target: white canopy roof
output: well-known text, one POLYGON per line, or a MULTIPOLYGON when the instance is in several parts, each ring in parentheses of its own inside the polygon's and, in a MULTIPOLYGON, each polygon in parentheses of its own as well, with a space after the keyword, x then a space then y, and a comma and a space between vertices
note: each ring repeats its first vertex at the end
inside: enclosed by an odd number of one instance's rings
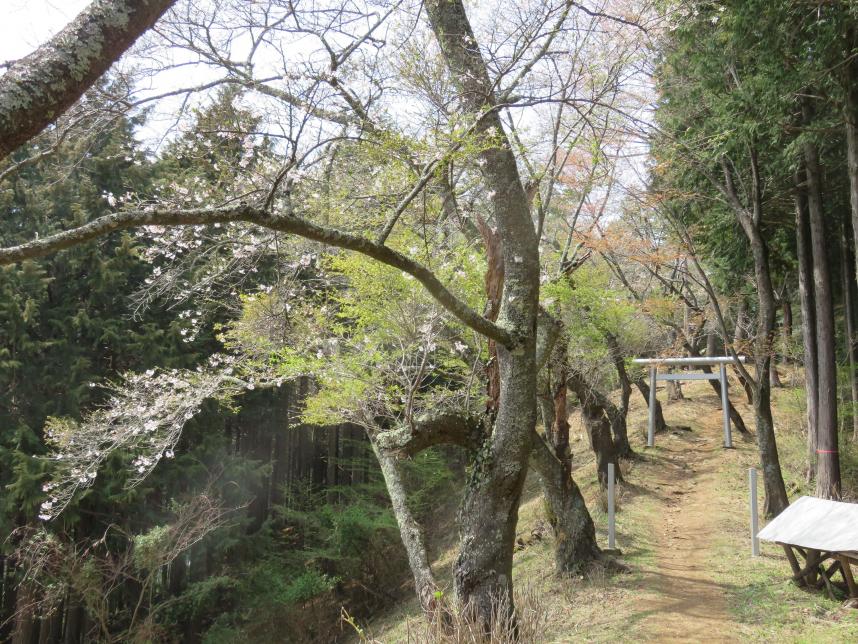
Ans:
MULTIPOLYGON (((658 366, 662 365, 669 366, 701 366, 725 364, 733 364, 737 361, 731 356, 702 356, 698 357, 684 357, 662 358, 639 358, 632 360, 636 364, 658 366)), ((739 361, 745 363, 745 356, 739 356, 739 361)))
POLYGON ((858 504, 834 501, 804 496, 793 503, 757 534, 759 539, 823 551, 840 552, 858 551, 858 504))

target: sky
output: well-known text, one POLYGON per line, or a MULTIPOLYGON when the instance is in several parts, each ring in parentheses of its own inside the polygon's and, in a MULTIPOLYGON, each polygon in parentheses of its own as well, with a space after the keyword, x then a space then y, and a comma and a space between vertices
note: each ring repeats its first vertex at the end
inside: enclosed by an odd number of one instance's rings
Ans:
MULTIPOLYGON (((0 0, 0 63, 24 57, 59 31, 89 4, 92 0, 0 0)), ((177 112, 181 103, 181 97, 159 101, 158 109, 151 112, 147 124, 137 132, 137 136, 144 144, 153 149, 160 147, 165 139, 175 133, 177 112)), ((188 77, 193 76, 196 83, 212 74, 211 70, 197 69, 192 74, 185 67, 176 74, 161 72, 151 90, 157 93, 188 85, 188 77)), ((147 87, 139 87, 142 96, 147 93, 147 87)))
POLYGON ((14 60, 25 56, 71 21, 79 12, 89 4, 89 0, 0 0, 0 62, 14 60))

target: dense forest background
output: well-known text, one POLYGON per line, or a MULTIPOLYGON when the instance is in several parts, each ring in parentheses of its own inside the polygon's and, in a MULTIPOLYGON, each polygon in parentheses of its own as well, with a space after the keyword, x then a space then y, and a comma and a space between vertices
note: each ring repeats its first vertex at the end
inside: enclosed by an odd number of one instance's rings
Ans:
MULTIPOLYGON (((75 642, 93 631, 131 633, 142 640, 170 634, 192 642, 206 632, 231 642, 231 627, 252 620, 273 620, 269 633, 330 637, 327 628, 338 630, 339 601, 347 601, 358 616, 400 595, 407 571, 381 477, 362 429, 353 425, 311 426, 301 421, 302 402, 313 385, 308 377, 272 390, 248 392, 234 410, 211 402, 186 426, 174 457, 162 464, 143 484, 128 490, 124 455, 114 454, 103 466, 104 475, 64 511, 41 546, 39 565, 53 582, 29 596, 7 555, 3 557, 3 640, 12 635, 16 611, 51 605, 50 618, 18 626, 20 642, 36 637, 75 642), (232 511, 216 525, 199 524, 170 561, 127 559, 131 548, 175 548, 175 520, 212 519, 204 510, 215 500, 232 511), (302 616, 304 602, 331 593, 316 611, 302 616), (133 614, 144 591, 146 618, 133 614)), ((159 303, 138 313, 128 295, 143 290, 152 273, 144 241, 126 233, 52 258, 5 269, 2 276, 2 486, 2 530, 7 550, 21 544, 37 524, 45 479, 51 467, 43 428, 48 417, 75 417, 105 402, 106 394, 97 384, 128 370, 195 368, 219 348, 215 329, 234 313, 224 298, 209 308, 197 302, 159 303)), ((133 138, 134 122, 121 117, 78 146, 68 146, 48 163, 35 164, 6 182, 2 207, 16 216, 4 219, 3 240, 25 240, 107 211, 107 196, 153 189, 176 169, 169 155, 154 162, 133 138)), ((429 453, 409 467, 408 475, 421 480, 421 493, 413 495, 414 509, 427 514, 431 497, 461 475, 461 462, 429 453)), ((242 149, 227 144, 215 151, 222 163, 238 164, 242 149)), ((213 110, 206 118, 230 118, 213 110)))
MULTIPOLYGON (((771 397, 785 367, 801 371, 805 476, 822 498, 849 498, 857 474, 840 460, 841 446, 858 441, 856 240, 858 236, 858 9, 853 2, 740 2, 534 3, 491 16, 480 3, 429 2, 429 8, 329 3, 305 12, 272 2, 250 10, 233 2, 207 23, 213 4, 180 4, 133 54, 143 61, 159 46, 185 48, 224 76, 218 82, 142 96, 137 87, 157 76, 154 69, 112 70, 53 124, 0 161, 0 245, 12 248, 0 271, 0 639, 23 643, 100 641, 332 641, 345 637, 341 615, 357 624, 415 591, 427 614, 449 598, 437 587, 426 552, 475 539, 485 508, 496 502, 513 531, 497 548, 511 550, 525 470, 540 474, 559 573, 566 575, 594 562, 618 570, 597 548, 590 514, 572 477, 573 459, 595 458, 598 485, 607 486, 607 466, 636 460, 627 417, 632 396, 650 401, 649 383, 633 357, 747 355, 734 374, 754 418, 729 410, 735 429, 754 438, 763 470, 766 516, 776 516, 790 501, 780 466, 771 397), (249 54, 267 47, 287 60, 296 40, 311 32, 324 44, 324 75, 308 60, 275 78, 227 56, 237 31, 261 34, 249 54), (513 485, 490 484, 506 427, 529 423, 540 429, 522 439, 513 485), (42 252, 36 243, 127 212, 140 220, 42 252), (185 99, 165 106, 182 121, 155 146, 145 137, 162 126, 158 100, 185 99), (520 389, 531 398, 532 418, 510 418, 508 397, 520 389), (579 419, 590 445, 582 454, 570 451, 569 415, 579 419), (517 355, 530 351, 529 386, 510 378, 517 355), (458 54, 448 19, 468 25, 458 54), (503 489, 510 499, 490 499, 485 489, 503 489)), ((471 569, 493 567, 462 555, 456 564, 459 596, 471 569)), ((682 387, 670 382, 669 399, 682 398, 682 387)), ((668 426, 656 400, 659 431, 668 426)))

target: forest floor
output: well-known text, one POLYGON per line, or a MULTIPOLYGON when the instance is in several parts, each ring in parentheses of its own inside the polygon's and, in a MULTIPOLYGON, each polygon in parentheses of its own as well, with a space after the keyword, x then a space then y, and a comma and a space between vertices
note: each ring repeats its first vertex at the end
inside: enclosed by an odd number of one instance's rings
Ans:
MULTIPOLYGON (((535 477, 529 477, 517 533, 527 545, 515 554, 514 572, 519 604, 533 610, 541 623, 539 642, 613 642, 618 641, 687 642, 858 642, 858 610, 847 608, 818 592, 803 591, 788 581, 789 567, 779 546, 762 543, 762 557, 751 558, 748 519, 748 468, 759 464, 754 439, 734 432, 735 449, 723 450, 721 416, 717 397, 707 382, 691 382, 683 387, 687 399, 664 405, 665 416, 669 425, 691 427, 656 435, 656 448, 645 449, 646 405, 640 397, 633 398, 629 421, 630 437, 639 457, 622 465, 625 482, 619 485, 617 508, 617 544, 628 573, 610 574, 598 568, 582 578, 558 579, 553 572, 552 545, 535 477)), ((797 374, 782 370, 786 387, 774 391, 775 423, 784 475, 791 498, 810 493, 803 478, 804 439, 801 430, 803 392, 797 374)), ((584 428, 572 414, 575 473, 595 520, 600 544, 606 545, 605 497, 599 490, 584 428)), ((366 625, 366 634, 381 642, 421 642, 421 616, 415 599, 393 607, 366 625)), ((455 549, 447 542, 440 547, 434 566, 440 579, 448 584, 455 549)), ((858 481, 858 459, 854 444, 844 448, 843 481, 858 481)), ((733 382, 730 395, 749 427, 753 427, 753 413, 733 382)))

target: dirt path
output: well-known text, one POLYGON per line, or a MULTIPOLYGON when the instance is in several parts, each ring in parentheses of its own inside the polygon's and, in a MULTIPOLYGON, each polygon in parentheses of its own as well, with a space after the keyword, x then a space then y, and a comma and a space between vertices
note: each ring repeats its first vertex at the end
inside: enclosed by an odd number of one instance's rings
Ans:
POLYGON ((656 503, 655 511, 651 514, 653 565, 645 569, 644 586, 647 590, 639 608, 641 618, 640 633, 647 641, 668 642, 727 642, 738 641, 728 610, 724 591, 712 578, 710 561, 713 535, 717 534, 719 514, 718 492, 715 471, 724 466, 727 455, 721 446, 720 425, 720 412, 716 411, 710 416, 694 419, 694 432, 676 431, 656 437, 660 450, 639 467, 649 469, 647 479, 654 482, 651 492, 656 503))

